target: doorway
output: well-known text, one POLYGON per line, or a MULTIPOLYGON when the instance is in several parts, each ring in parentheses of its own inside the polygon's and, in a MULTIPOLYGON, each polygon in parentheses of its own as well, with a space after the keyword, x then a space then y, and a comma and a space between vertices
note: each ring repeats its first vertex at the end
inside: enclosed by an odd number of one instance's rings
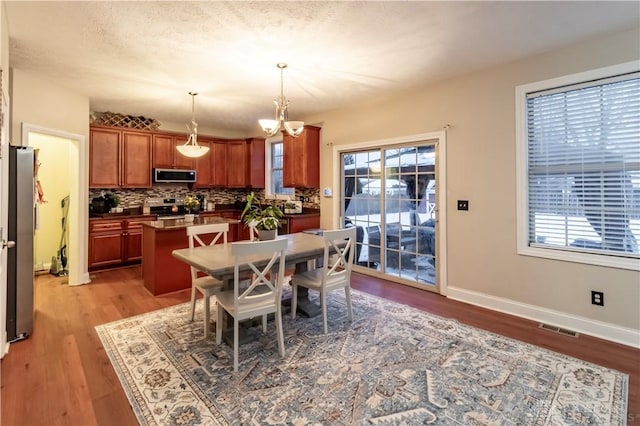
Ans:
POLYGON ((440 270, 444 264, 440 256, 442 243, 441 227, 439 223, 440 204, 444 198, 440 196, 442 185, 439 174, 439 153, 443 151, 440 145, 444 143, 444 135, 433 138, 418 138, 408 141, 388 141, 351 149, 341 149, 339 155, 341 191, 340 198, 341 226, 355 226, 357 230, 356 271, 375 275, 383 275, 388 279, 419 288, 442 293, 442 280, 446 275, 440 270))
POLYGON ((87 158, 87 148, 84 136, 24 123, 22 123, 22 145, 44 149, 39 159, 41 163, 39 174, 53 171, 56 176, 55 180, 41 182, 45 198, 48 202, 43 206, 50 207, 51 213, 46 215, 51 219, 47 232, 51 231, 53 240, 45 244, 46 237, 41 238, 37 235, 38 252, 46 244, 41 254, 36 254, 36 267, 49 270, 52 255, 47 255, 53 250, 57 255, 62 237, 62 218, 65 213, 62 205, 63 193, 69 196, 66 217, 66 239, 62 242, 67 244, 66 252, 69 285, 78 285, 90 282, 87 266, 87 243, 86 239, 88 223, 88 191, 86 165, 82 159, 87 158), (57 161, 66 164, 66 169, 58 168, 57 161), (52 197, 47 197, 47 191, 51 191, 52 197), (69 183, 65 191, 64 180, 69 183), (55 145, 55 151, 50 149, 55 145))

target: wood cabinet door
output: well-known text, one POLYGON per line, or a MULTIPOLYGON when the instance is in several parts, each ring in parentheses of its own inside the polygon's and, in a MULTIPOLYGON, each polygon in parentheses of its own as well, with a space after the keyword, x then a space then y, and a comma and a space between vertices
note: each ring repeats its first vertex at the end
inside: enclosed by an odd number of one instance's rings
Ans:
POLYGON ((153 159, 152 164, 153 168, 172 168, 173 162, 174 138, 170 135, 155 134, 153 137, 153 159))
POLYGON ((179 153, 176 148, 179 145, 184 145, 187 141, 187 135, 182 135, 180 136, 176 136, 174 137, 172 153, 173 153, 173 168, 180 169, 195 169, 195 160, 189 157, 187 157, 179 153))
POLYGON ((125 229, 123 243, 124 248, 123 261, 133 261, 142 259, 142 237, 143 233, 142 228, 142 222, 155 220, 155 216, 145 216, 138 218, 125 220, 125 229))
POLYGON ((315 216, 288 217, 289 223, 288 231, 290 234, 294 233, 301 232, 308 229, 315 229, 320 227, 320 216, 319 215, 315 216))
POLYGON ((129 188, 152 188, 151 174, 152 162, 152 134, 148 133, 123 131, 122 136, 122 155, 123 159, 122 166, 122 187, 129 188))
POLYGON ((227 158, 229 166, 227 169, 227 187, 238 187, 242 188, 247 186, 246 181, 247 153, 246 142, 243 140, 228 141, 227 152, 227 158))
POLYGON ((211 148, 210 152, 211 156, 211 173, 210 177, 211 186, 220 187, 225 187, 227 184, 227 142, 219 140, 212 141, 210 146, 211 148))
POLYGON ((121 151, 120 147, 121 137, 121 131, 117 130, 97 128, 91 127, 90 132, 89 187, 94 188, 115 188, 120 186, 120 165, 121 151))
POLYGON ((123 235, 122 231, 117 231, 117 233, 109 233, 91 234, 89 244, 89 267, 105 266, 118 264, 123 261, 123 235))
POLYGON ((124 246, 124 252, 123 261, 131 261, 138 260, 142 259, 142 229, 134 229, 126 232, 125 237, 123 242, 124 246))
POLYGON ((305 130, 298 138, 294 138, 285 133, 283 139, 284 152, 283 175, 283 183, 285 187, 314 188, 319 188, 319 134, 320 128, 312 126, 305 126, 305 130))
MULTIPOLYGON (((211 141, 204 139, 197 141, 200 146, 211 148, 204 156, 195 159, 196 181, 194 185, 195 188, 207 188, 211 186, 211 174, 212 170, 211 163, 212 154, 211 147, 211 141)), ((200 206, 201 210, 207 206, 200 206)))
POLYGON ((265 138, 252 138, 247 140, 247 160, 248 158, 246 185, 251 188, 265 189, 265 157, 266 153, 265 146, 265 138))

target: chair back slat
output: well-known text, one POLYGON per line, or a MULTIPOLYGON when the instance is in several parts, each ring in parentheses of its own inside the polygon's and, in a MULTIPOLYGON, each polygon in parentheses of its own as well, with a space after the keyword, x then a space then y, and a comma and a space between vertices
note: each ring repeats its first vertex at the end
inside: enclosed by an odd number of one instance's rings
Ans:
MULTIPOLYGON (((227 243, 227 236, 229 229, 229 223, 220 223, 218 224, 190 225, 185 229, 188 237, 189 248, 193 249, 198 246, 208 246, 200 237, 202 235, 209 235, 213 234, 213 238, 209 245, 215 245, 222 237, 222 243, 226 245, 227 243)), ((190 267, 192 280, 195 280, 198 276, 198 270, 192 266, 190 267)))
POLYGON ((231 243, 231 248, 234 259, 234 296, 236 307, 243 303, 256 303, 266 300, 278 301, 281 296, 285 262, 285 251, 289 240, 285 238, 266 241, 243 241, 231 243), (240 290, 240 284, 245 275, 241 275, 241 267, 247 265, 252 272, 251 282, 247 288, 240 290), (265 254, 272 255, 265 266, 258 266, 264 262, 265 254), (277 262, 278 266, 277 274, 272 272, 277 262))
POLYGON ((214 245, 222 238, 224 244, 227 244, 227 236, 229 229, 229 223, 220 223, 218 224, 190 225, 186 229, 187 235, 189 239, 189 248, 194 248, 196 241, 199 246, 214 245), (214 234, 212 241, 208 244, 204 243, 200 236, 210 234, 214 234))
POLYGON ((356 228, 347 228, 341 229, 324 231, 323 236, 325 241, 324 260, 323 274, 322 278, 324 282, 349 281, 352 267, 355 249, 356 232, 356 228), (331 255, 335 256, 335 262, 331 265, 331 255))

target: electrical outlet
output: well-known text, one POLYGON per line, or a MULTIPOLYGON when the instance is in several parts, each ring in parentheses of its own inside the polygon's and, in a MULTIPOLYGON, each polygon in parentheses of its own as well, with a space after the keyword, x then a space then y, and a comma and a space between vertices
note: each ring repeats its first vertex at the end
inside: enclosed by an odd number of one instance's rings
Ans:
POLYGON ((604 306, 604 293, 599 291, 591 291, 591 303, 594 305, 600 306, 604 306))
POLYGON ((469 201, 467 200, 458 200, 457 203, 457 209, 460 210, 466 211, 469 210, 469 201))

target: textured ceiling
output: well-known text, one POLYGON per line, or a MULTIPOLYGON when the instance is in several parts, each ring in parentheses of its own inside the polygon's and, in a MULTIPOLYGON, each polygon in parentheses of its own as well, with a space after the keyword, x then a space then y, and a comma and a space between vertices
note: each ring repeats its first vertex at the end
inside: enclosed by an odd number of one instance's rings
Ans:
POLYGON ((89 97, 92 111, 109 111, 155 118, 161 122, 188 123, 191 115, 190 91, 196 91, 196 117, 201 129, 221 129, 216 134, 235 132, 257 135, 257 118, 272 118, 274 111, 272 100, 280 93, 280 75, 275 63, 288 62, 284 77, 284 92, 291 102, 288 117, 293 120, 314 113, 389 95, 393 92, 557 48, 582 40, 639 27, 640 2, 461 2, 41 2, 5 1, 10 34, 10 66, 47 75, 53 81, 89 97))

